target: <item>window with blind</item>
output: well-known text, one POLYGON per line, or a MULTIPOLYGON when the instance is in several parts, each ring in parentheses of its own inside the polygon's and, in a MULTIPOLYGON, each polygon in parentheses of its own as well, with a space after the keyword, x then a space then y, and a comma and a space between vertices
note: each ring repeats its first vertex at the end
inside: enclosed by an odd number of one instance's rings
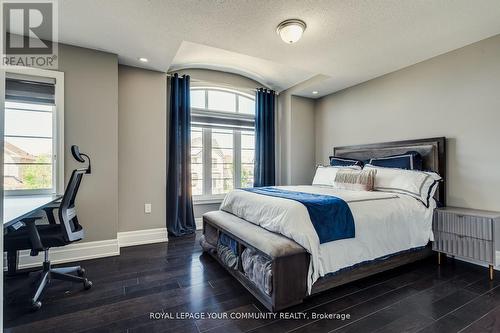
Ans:
POLYGON ((218 88, 191 88, 191 157, 192 179, 192 193, 195 199, 202 199, 217 198, 235 188, 253 187, 253 173, 255 148, 254 129, 255 107, 254 96, 231 90, 218 88))
POLYGON ((62 161, 62 138, 61 120, 62 115, 56 103, 56 79, 52 77, 46 77, 30 75, 23 75, 7 72, 5 86, 4 167, 4 188, 6 195, 33 194, 47 194, 61 192, 62 161))

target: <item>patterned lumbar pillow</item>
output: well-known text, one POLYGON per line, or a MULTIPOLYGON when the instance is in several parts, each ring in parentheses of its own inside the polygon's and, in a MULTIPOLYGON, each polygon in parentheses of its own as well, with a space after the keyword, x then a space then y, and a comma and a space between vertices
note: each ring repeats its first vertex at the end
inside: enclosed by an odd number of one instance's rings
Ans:
POLYGON ((338 171, 335 177, 334 186, 335 188, 342 189, 360 191, 373 191, 374 181, 377 170, 349 170, 343 169, 338 171))
POLYGON ((318 186, 333 186, 336 175, 339 170, 347 169, 348 170, 361 170, 360 166, 341 167, 329 166, 323 166, 319 165, 317 168, 312 184, 318 186))

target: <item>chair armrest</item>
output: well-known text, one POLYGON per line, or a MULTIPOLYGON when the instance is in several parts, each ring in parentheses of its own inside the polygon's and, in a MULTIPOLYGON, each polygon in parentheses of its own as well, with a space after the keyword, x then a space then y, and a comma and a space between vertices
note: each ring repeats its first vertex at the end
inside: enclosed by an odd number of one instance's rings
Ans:
POLYGON ((35 223, 37 219, 33 218, 26 218, 28 219, 23 219, 23 221, 26 225, 26 227, 28 231, 29 238, 32 246, 32 253, 36 252, 45 250, 44 249, 44 247, 41 241, 40 236, 36 227, 36 223, 35 223))

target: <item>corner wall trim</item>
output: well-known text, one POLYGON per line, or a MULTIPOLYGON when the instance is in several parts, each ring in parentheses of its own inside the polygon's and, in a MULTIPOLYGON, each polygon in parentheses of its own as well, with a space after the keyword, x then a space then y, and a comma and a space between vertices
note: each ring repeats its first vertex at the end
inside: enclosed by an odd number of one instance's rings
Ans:
MULTIPOLYGON (((49 252, 51 264, 57 264, 98 258, 119 255, 120 251, 117 239, 110 239, 110 240, 83 242, 77 242, 63 247, 53 248, 49 252)), ((42 251, 37 257, 32 257, 29 250, 19 251, 19 260, 18 269, 37 267, 41 266, 44 255, 42 251)), ((4 253, 4 270, 6 270, 6 256, 4 253)))
POLYGON ((167 229, 165 228, 156 228, 154 229, 147 229, 134 231, 122 232, 118 232, 117 235, 118 243, 120 248, 123 247, 138 245, 155 243, 164 242, 168 242, 167 229))

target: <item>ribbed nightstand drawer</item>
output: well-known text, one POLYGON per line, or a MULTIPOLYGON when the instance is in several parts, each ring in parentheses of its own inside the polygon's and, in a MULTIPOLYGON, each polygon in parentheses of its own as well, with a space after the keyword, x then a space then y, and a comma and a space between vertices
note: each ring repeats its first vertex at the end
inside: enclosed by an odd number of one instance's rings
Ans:
POLYGON ((462 236, 466 236, 490 241, 493 239, 492 228, 492 219, 488 217, 484 217, 471 215, 459 214, 447 211, 438 210, 434 212, 436 215, 434 221, 434 230, 462 236))
POLYGON ((487 262, 491 262, 493 259, 493 242, 489 240, 481 239, 439 231, 435 231, 434 235, 435 239, 433 243, 433 250, 459 256, 487 262))

